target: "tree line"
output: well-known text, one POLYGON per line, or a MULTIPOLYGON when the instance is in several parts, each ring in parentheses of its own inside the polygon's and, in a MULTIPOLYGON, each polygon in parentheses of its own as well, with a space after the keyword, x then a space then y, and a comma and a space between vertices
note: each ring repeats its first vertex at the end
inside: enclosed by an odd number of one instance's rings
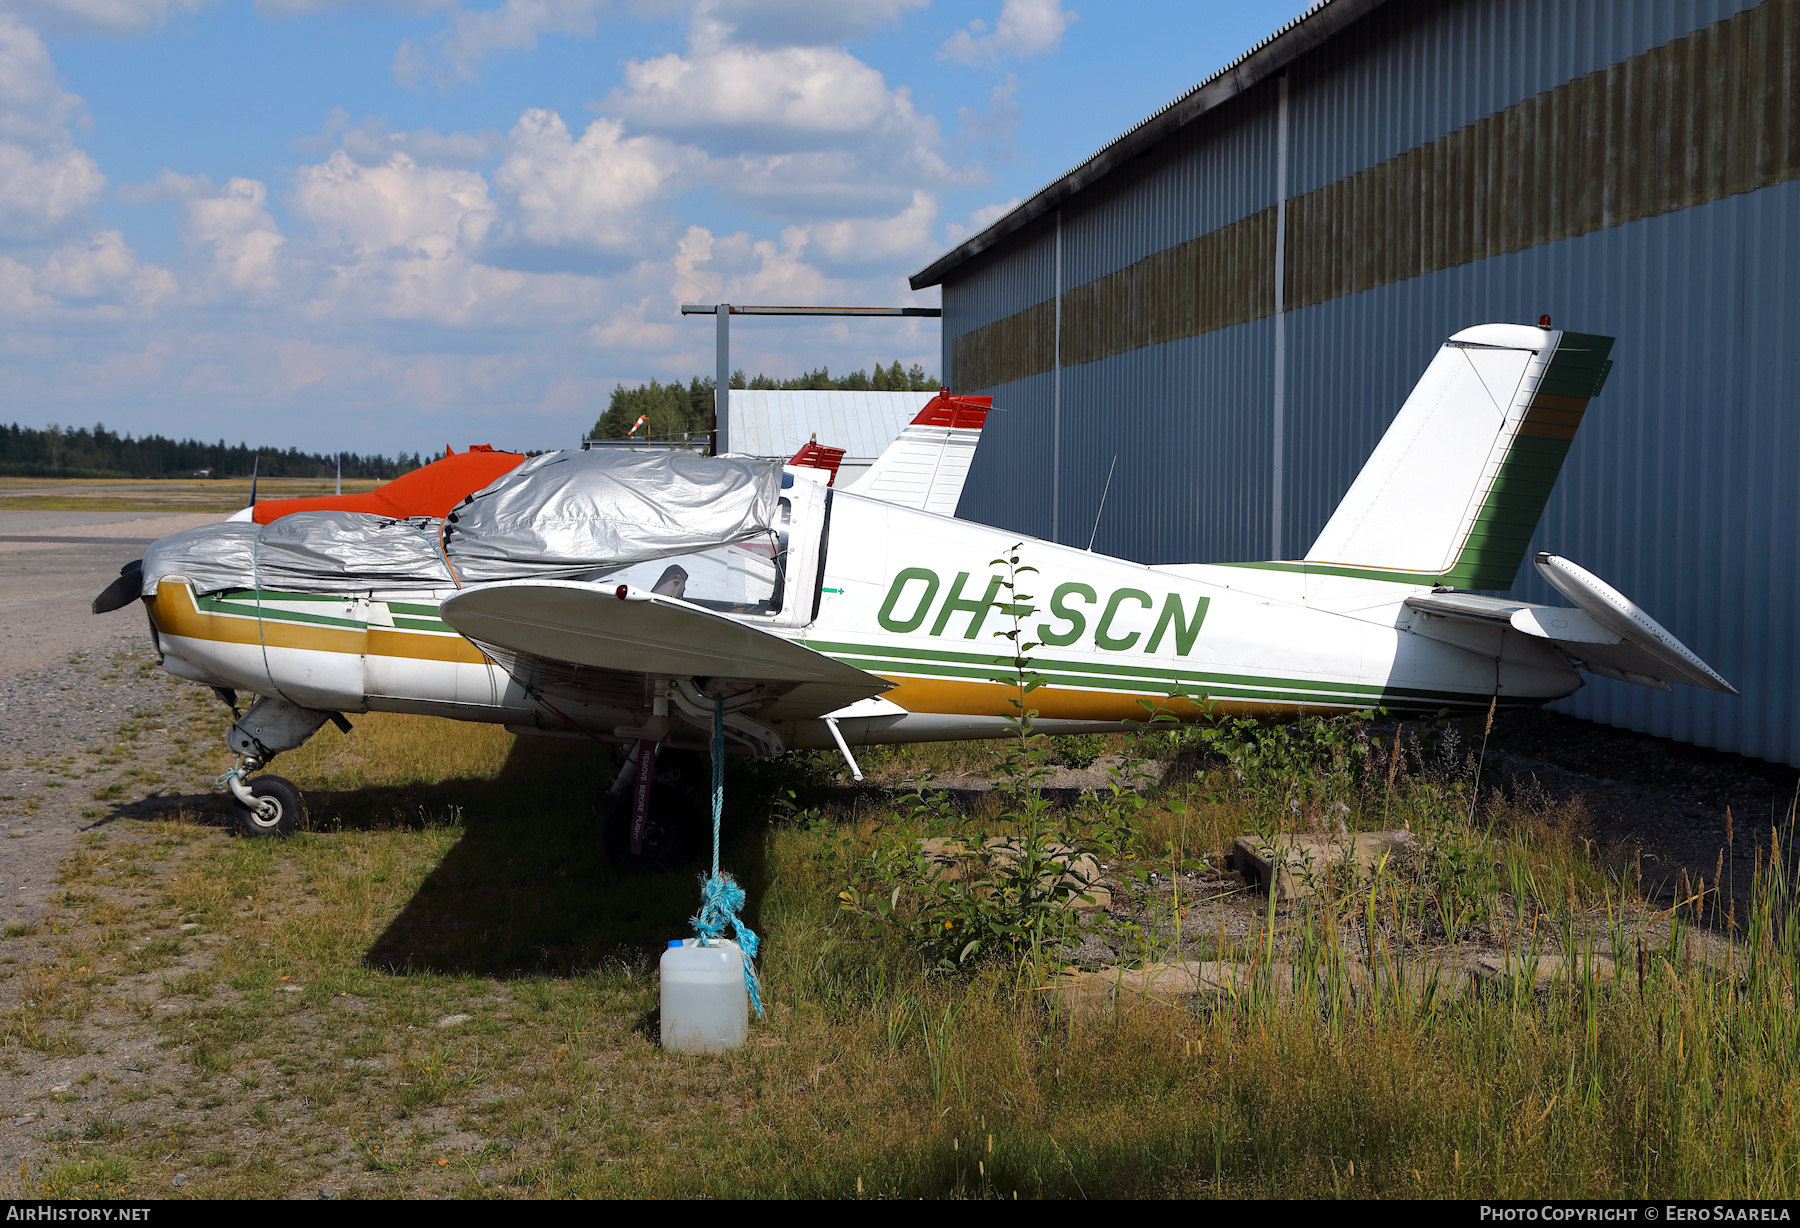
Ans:
MULTIPOLYGON (((15 423, 0 427, 0 475, 65 478, 129 478, 248 477, 254 464, 259 475, 273 477, 326 478, 337 474, 338 456, 292 448, 280 449, 173 439, 157 434, 136 437, 111 431, 104 426, 32 428, 15 423)), ((592 428, 591 438, 624 438, 641 415, 651 438, 666 439, 682 435, 704 436, 712 430, 714 378, 695 376, 687 384, 652 381, 634 388, 615 386, 608 407, 592 428)), ((907 370, 899 361, 834 377, 824 365, 797 377, 777 380, 760 373, 747 380, 742 369, 732 373, 731 388, 761 390, 934 391, 941 385, 917 363, 907 370)), ((342 453, 342 475, 347 478, 389 480, 438 458, 418 453, 387 455, 342 453)))
MULTIPOLYGON (((634 388, 616 385, 607 408, 595 423, 589 438, 612 439, 625 438, 641 415, 646 424, 637 435, 660 439, 709 434, 713 423, 715 378, 695 376, 685 385, 678 381, 664 384, 654 380, 634 388)), ((905 370, 897 359, 887 368, 875 363, 872 371, 858 370, 844 376, 832 376, 825 365, 798 377, 777 380, 760 373, 748 380, 741 369, 732 373, 731 389, 769 390, 934 391, 940 387, 939 381, 929 376, 918 363, 905 370)))
MULTIPOLYGON (((139 437, 118 434, 97 423, 94 427, 66 428, 54 425, 40 429, 15 424, 0 427, 0 475, 71 478, 142 478, 212 476, 250 476, 253 465, 261 476, 319 478, 336 476, 338 457, 328 454, 303 452, 298 449, 252 448, 245 444, 208 443, 192 439, 178 441, 156 434, 139 437)), ((347 478, 390 479, 432 460, 415 453, 392 457, 345 452, 342 456, 342 475, 347 478)))

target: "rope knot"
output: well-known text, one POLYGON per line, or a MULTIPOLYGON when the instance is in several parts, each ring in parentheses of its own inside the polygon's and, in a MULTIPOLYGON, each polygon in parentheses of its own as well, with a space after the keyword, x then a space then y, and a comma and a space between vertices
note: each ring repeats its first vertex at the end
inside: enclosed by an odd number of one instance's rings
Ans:
POLYGON ((698 913, 689 920, 701 946, 709 946, 714 941, 722 939, 727 925, 731 928, 744 955, 744 976, 747 992, 759 1018, 764 1012, 759 983, 752 961, 758 953, 760 939, 738 916, 745 903, 747 895, 729 872, 716 872, 702 882, 702 904, 698 913))

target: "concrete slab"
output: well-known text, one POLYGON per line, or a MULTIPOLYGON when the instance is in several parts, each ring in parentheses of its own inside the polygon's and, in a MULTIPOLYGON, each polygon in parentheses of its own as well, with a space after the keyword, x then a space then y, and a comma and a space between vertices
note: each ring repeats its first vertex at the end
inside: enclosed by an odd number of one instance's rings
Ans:
POLYGON ((1273 994, 1277 1001, 1288 1002, 1309 982, 1321 997, 1335 984, 1356 997, 1418 1002, 1451 1000, 1463 996, 1472 984, 1468 972, 1442 962, 1409 962, 1372 968, 1353 962, 1307 977, 1286 961, 1265 965, 1228 961, 1173 961, 1150 963, 1138 968, 1108 967, 1095 970, 1066 969, 1049 988, 1052 1002, 1060 1009, 1080 1019, 1103 1016, 1121 1008, 1144 1007, 1189 1010, 1220 1005, 1253 994, 1273 994))
POLYGON ((1502 985, 1529 982, 1534 990, 1541 990, 1576 980, 1585 980, 1590 974, 1597 980, 1611 980, 1617 973, 1611 957, 1581 952, 1572 957, 1559 954, 1535 954, 1506 953, 1479 956, 1473 961, 1471 972, 1478 981, 1490 985, 1502 985))
POLYGON ((1360 879, 1368 876, 1384 857, 1392 857, 1417 847, 1412 833, 1403 829, 1341 836, 1282 835, 1267 844, 1254 836, 1239 836, 1233 846, 1232 865, 1249 883, 1272 891, 1278 901, 1290 901, 1308 894, 1330 876, 1352 875, 1360 879))
MULTIPOLYGON (((1119 1008, 1149 1006, 1187 1010, 1204 1003, 1237 996, 1251 988, 1255 972, 1250 964, 1221 961, 1181 961, 1147 964, 1139 968, 1109 967, 1091 971, 1067 970, 1050 986, 1051 1001, 1061 1010, 1079 1019, 1103 1016, 1119 1008)), ((1269 976, 1291 984, 1293 971, 1286 965, 1272 965, 1269 976)))

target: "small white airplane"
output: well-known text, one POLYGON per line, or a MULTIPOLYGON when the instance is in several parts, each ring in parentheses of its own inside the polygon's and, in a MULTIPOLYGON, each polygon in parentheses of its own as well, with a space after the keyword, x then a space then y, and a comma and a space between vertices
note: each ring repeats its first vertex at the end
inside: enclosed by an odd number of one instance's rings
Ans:
POLYGON ((1019 680, 1012 642, 995 636, 1019 623, 1040 688, 1029 695, 1039 733, 1056 734, 1130 729, 1149 698, 1179 720, 1221 713, 1279 717, 1383 707, 1396 714, 1540 705, 1579 689, 1582 672, 1667 690, 1671 682, 1736 694, 1728 683, 1630 600, 1570 560, 1540 552, 1534 566, 1574 606, 1553 607, 1476 594, 1510 589, 1587 404, 1606 382, 1612 339, 1554 329, 1484 324, 1448 338, 1303 560, 1144 566, 953 517, 990 402, 938 395, 859 482, 837 490, 831 450, 811 445, 787 467, 736 456, 470 453, 445 459, 365 497, 259 503, 233 520, 160 541, 94 604, 97 613, 143 599, 162 666, 235 702, 237 690, 262 697, 232 725, 226 742, 241 760, 228 779, 246 835, 287 834, 300 818, 301 795, 288 781, 249 774, 346 713, 385 711, 498 723, 521 733, 592 737, 627 750, 604 827, 608 848, 619 858, 669 864, 690 851, 693 826, 656 750, 706 750, 718 724, 730 748, 760 756, 835 745, 860 780, 851 746, 1004 736, 1012 727, 1019 680), (579 505, 586 540, 612 542, 573 559, 545 544, 579 505), (996 560, 1016 556, 1031 569, 1016 600, 996 560), (610 494, 575 497, 591 479, 610 494))

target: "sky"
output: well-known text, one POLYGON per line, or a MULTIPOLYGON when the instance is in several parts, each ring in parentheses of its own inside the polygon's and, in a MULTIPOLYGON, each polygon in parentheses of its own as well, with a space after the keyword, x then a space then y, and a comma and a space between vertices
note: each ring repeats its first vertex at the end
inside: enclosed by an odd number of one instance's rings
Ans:
MULTIPOLYGON (((712 372, 712 318, 679 316, 680 302, 937 306, 936 288, 913 294, 906 278, 1302 11, 1307 0, 1196 0, 1166 4, 1056 0, 506 0, 488 8, 435 0, 0 0, 0 423, 84 425, 329 452, 432 451, 477 441, 520 450, 568 446, 586 434, 615 386, 712 372)), ((782 377, 823 365, 838 373, 896 360, 940 372, 935 320, 738 320, 732 330, 733 366, 782 377)))

